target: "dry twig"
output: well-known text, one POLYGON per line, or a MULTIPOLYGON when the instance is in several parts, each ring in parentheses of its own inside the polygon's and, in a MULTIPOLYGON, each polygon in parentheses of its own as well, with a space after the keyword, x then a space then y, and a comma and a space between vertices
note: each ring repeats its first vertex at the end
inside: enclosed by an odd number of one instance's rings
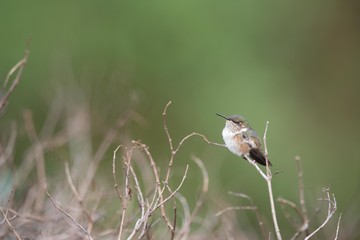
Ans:
POLYGON ((17 73, 14 80, 13 80, 11 85, 8 90, 0 99, 0 112, 1 112, 8 102, 8 100, 10 96, 13 92, 20 81, 25 65, 27 62, 29 54, 29 50, 27 49, 26 49, 23 57, 19 62, 12 67, 8 73, 4 82, 3 87, 2 89, 6 89, 8 83, 12 75, 16 72, 18 72, 17 73))
MULTIPOLYGON (((246 199, 250 202, 251 206, 255 207, 254 208, 254 210, 253 210, 256 216, 257 220, 258 223, 264 239, 266 239, 267 238, 266 230, 265 230, 263 218, 261 216, 258 210, 258 208, 253 202, 252 198, 249 196, 245 194, 241 193, 237 193, 229 191, 228 194, 233 196, 240 197, 246 199)), ((271 237, 269 236, 267 237, 269 238, 271 237)))
POLYGON ((326 198, 324 199, 320 199, 318 200, 323 200, 328 202, 328 207, 327 216, 323 223, 320 226, 307 236, 306 236, 304 240, 308 240, 309 239, 313 236, 327 224, 330 219, 331 219, 337 208, 337 205, 336 200, 334 195, 333 193, 330 197, 329 189, 325 189, 326 198))
POLYGON ((45 188, 46 192, 47 195, 50 200, 55 208, 61 212, 65 215, 80 229, 87 235, 90 240, 94 240, 93 239, 90 233, 80 224, 68 213, 56 204, 55 202, 48 191, 47 188, 45 188))
POLYGON ((299 156, 296 156, 295 159, 297 165, 298 171, 298 180, 299 200, 300 204, 302 215, 301 213, 303 224, 300 228, 299 231, 304 232, 308 232, 308 226, 309 220, 306 206, 304 190, 303 171, 302 169, 301 160, 299 156))
MULTIPOLYGON (((10 229, 14 234, 18 240, 21 240, 21 238, 19 234, 16 230, 14 226, 11 223, 7 217, 7 215, 3 210, 1 207, 0 210, 3 216, 5 221, 8 225, 10 229)), ((8 210, 9 209, 5 210, 8 211, 8 210)))
POLYGON ((338 219, 336 230, 336 234, 334 240, 337 240, 338 239, 340 224, 342 216, 342 213, 340 213, 340 215, 338 219))
POLYGON ((30 140, 32 142, 34 154, 36 162, 36 167, 38 179, 38 192, 37 196, 35 209, 39 212, 42 208, 44 203, 45 195, 44 187, 46 183, 46 179, 45 162, 43 146, 40 141, 36 132, 33 120, 33 116, 31 111, 26 111, 24 115, 25 127, 30 140))
POLYGON ((250 158, 245 156, 249 163, 253 165, 267 183, 268 190, 272 217, 275 230, 276 238, 280 240, 282 239, 280 231, 278 224, 276 213, 272 188, 272 176, 268 163, 268 155, 266 138, 269 122, 268 120, 266 123, 263 139, 265 155, 266 159, 266 174, 262 171, 256 163, 256 162, 251 159, 250 158))
POLYGON ((286 206, 291 208, 297 213, 301 220, 303 217, 301 210, 297 207, 297 206, 295 203, 283 198, 279 197, 277 200, 281 205, 283 211, 285 216, 292 225, 293 225, 297 232, 294 235, 291 239, 295 239, 303 232, 302 227, 304 225, 298 226, 300 225, 296 220, 292 218, 291 214, 286 210, 286 206))

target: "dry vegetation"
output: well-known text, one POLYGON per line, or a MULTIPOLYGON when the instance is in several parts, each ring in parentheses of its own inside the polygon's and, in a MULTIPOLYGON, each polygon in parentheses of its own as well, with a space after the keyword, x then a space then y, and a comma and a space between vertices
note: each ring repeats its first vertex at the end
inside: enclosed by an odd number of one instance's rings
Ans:
MULTIPOLYGON (((251 198, 245 194, 229 192, 229 194, 246 200, 249 204, 242 206, 232 206, 213 211, 214 206, 204 207, 213 203, 208 199, 209 177, 206 168, 200 158, 192 156, 192 159, 199 168, 202 175, 202 183, 201 190, 195 203, 191 205, 181 193, 182 184, 187 180, 189 165, 185 167, 180 181, 175 184, 170 180, 174 177, 173 168, 177 154, 187 140, 193 137, 200 137, 205 143, 220 147, 224 145, 209 141, 203 134, 191 133, 175 144, 167 126, 167 110, 171 102, 166 105, 163 114, 163 126, 169 145, 164 151, 170 151, 168 167, 162 172, 148 145, 140 141, 129 140, 117 146, 119 132, 133 119, 134 112, 126 111, 107 132, 93 155, 91 150, 89 135, 91 131, 89 115, 86 108, 79 108, 69 112, 66 118, 62 118, 66 104, 62 101, 55 101, 40 131, 35 129, 32 113, 29 111, 24 114, 23 124, 29 143, 24 155, 16 154, 16 147, 19 127, 14 123, 6 134, 1 133, 0 152, 0 185, 1 189, 0 208, 0 239, 248 239, 250 235, 239 227, 235 216, 236 210, 248 210, 253 211, 259 225, 258 232, 251 235, 255 238, 272 239, 282 239, 281 228, 278 224, 276 206, 281 206, 286 217, 295 229, 291 239, 309 239, 325 226, 334 215, 336 208, 335 196, 328 189, 324 189, 324 198, 319 200, 327 206, 327 216, 319 226, 311 226, 313 215, 309 216, 304 195, 303 173, 299 156, 295 158, 298 169, 298 178, 299 204, 280 197, 275 203, 272 188, 272 174, 268 166, 264 172, 252 161, 248 159, 267 184, 272 216, 272 226, 266 226, 266 222, 251 198), (101 175, 97 174, 101 161, 112 161, 112 169, 113 185, 102 181, 101 175), (56 176, 48 176, 46 162, 53 161, 49 156, 61 160, 56 176), (113 151, 112 160, 106 155, 113 151)), ((12 75, 16 74, 11 86, 0 100, 0 111, 2 110, 19 81, 28 56, 27 50, 24 58, 11 69, 5 81, 4 90, 12 75)), ((338 239, 341 214, 332 239, 338 239)), ((265 129, 264 143, 267 154, 265 129)))

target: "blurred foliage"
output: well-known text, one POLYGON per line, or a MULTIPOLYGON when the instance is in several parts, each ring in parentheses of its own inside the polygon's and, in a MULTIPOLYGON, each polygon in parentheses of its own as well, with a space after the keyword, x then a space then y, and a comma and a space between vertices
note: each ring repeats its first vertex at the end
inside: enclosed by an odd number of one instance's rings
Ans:
MULTIPOLYGON (((297 197, 295 155, 300 155, 304 166, 306 191, 309 200, 318 198, 321 188, 331 186, 337 198, 340 212, 344 212, 343 224, 349 232, 358 231, 360 211, 354 200, 359 198, 359 157, 360 87, 359 76, 360 56, 359 3, 355 1, 337 1, 329 0, 292 2, 286 1, 257 2, 255 1, 223 1, 106 1, 58 1, 54 2, 4 1, 0 2, 0 75, 3 80, 8 71, 22 55, 26 41, 31 36, 30 56, 22 81, 11 98, 6 114, 1 118, 1 129, 7 128, 10 120, 21 121, 23 109, 32 109, 36 123, 41 127, 54 95, 59 94, 78 103, 78 98, 85 98, 91 110, 92 126, 101 133, 126 109, 133 106, 143 121, 136 121, 128 131, 134 139, 141 139, 151 147, 157 159, 166 162, 168 155, 166 138, 163 132, 161 113, 168 100, 173 100, 168 117, 169 127, 175 142, 192 131, 201 132, 214 141, 222 142, 221 133, 224 122, 214 114, 218 112, 227 115, 238 113, 244 115, 261 136, 266 122, 270 121, 268 136, 269 151, 274 171, 283 171, 274 178, 275 196, 281 195, 295 201, 297 197)), ((179 156, 175 165, 182 172, 192 153, 203 159, 210 175, 210 191, 225 196, 228 190, 247 193, 266 213, 268 205, 265 185, 252 167, 225 150, 204 144, 201 140, 193 140, 179 156)), ((191 189, 191 183, 187 183, 185 193, 193 196, 198 189, 191 189)), ((189 172, 189 181, 199 181, 197 172, 189 172)))

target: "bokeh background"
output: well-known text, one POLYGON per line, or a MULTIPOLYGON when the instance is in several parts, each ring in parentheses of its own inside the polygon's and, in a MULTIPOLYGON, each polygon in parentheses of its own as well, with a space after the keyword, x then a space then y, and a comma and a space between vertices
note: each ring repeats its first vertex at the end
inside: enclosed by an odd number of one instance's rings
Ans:
MULTIPOLYGON (((259 2, 253 1, 199 1, 40 1, 1 1, 0 6, 0 75, 3 80, 8 71, 22 56, 28 40, 31 35, 30 55, 21 83, 11 97, 9 105, 1 118, 1 129, 6 129, 12 119, 21 123, 24 109, 32 109, 37 126, 41 126, 55 96, 61 94, 72 99, 75 106, 81 98, 91 110, 95 146, 97 140, 96 132, 100 132, 115 121, 116 117, 131 106, 139 115, 126 131, 134 139, 141 139, 150 146, 160 165, 167 162, 169 152, 162 124, 162 111, 168 101, 173 100, 168 112, 169 127, 175 143, 193 131, 205 134, 211 141, 222 142, 221 132, 225 122, 214 113, 229 115, 237 113, 245 116, 255 130, 262 136, 266 121, 270 122, 268 133, 269 156, 273 164, 273 171, 281 171, 274 178, 274 194, 297 202, 297 180, 294 156, 301 156, 304 171, 306 196, 309 202, 309 211, 316 207, 323 187, 330 187, 338 202, 337 215, 344 212, 341 231, 349 233, 343 239, 359 237, 360 145, 359 140, 360 104, 360 4, 356 1, 341 1, 327 0, 294 2, 284 1, 259 2)), ((181 175, 192 154, 202 158, 210 176, 210 193, 233 205, 240 204, 238 199, 227 195, 227 191, 242 192, 251 196, 268 217, 269 207, 265 183, 250 165, 223 149, 208 145, 199 139, 193 139, 186 145, 176 161, 175 168, 181 175)), ((198 170, 194 170, 189 176, 182 193, 193 198, 199 189, 193 187, 200 182, 198 170)), ((290 235, 291 230, 279 208, 280 222, 290 235)), ((104 173, 109 165, 104 164, 104 173)), ((22 149, 20 139, 18 149, 22 149)), ((46 162, 51 167, 51 159, 46 162)))

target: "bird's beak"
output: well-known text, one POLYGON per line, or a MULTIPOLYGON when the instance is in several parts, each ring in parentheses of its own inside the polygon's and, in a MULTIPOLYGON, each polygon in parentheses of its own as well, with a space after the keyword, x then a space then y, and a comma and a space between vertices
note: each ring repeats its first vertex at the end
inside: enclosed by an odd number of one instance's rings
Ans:
POLYGON ((216 115, 221 117, 227 120, 230 120, 228 118, 218 113, 216 113, 216 115))

